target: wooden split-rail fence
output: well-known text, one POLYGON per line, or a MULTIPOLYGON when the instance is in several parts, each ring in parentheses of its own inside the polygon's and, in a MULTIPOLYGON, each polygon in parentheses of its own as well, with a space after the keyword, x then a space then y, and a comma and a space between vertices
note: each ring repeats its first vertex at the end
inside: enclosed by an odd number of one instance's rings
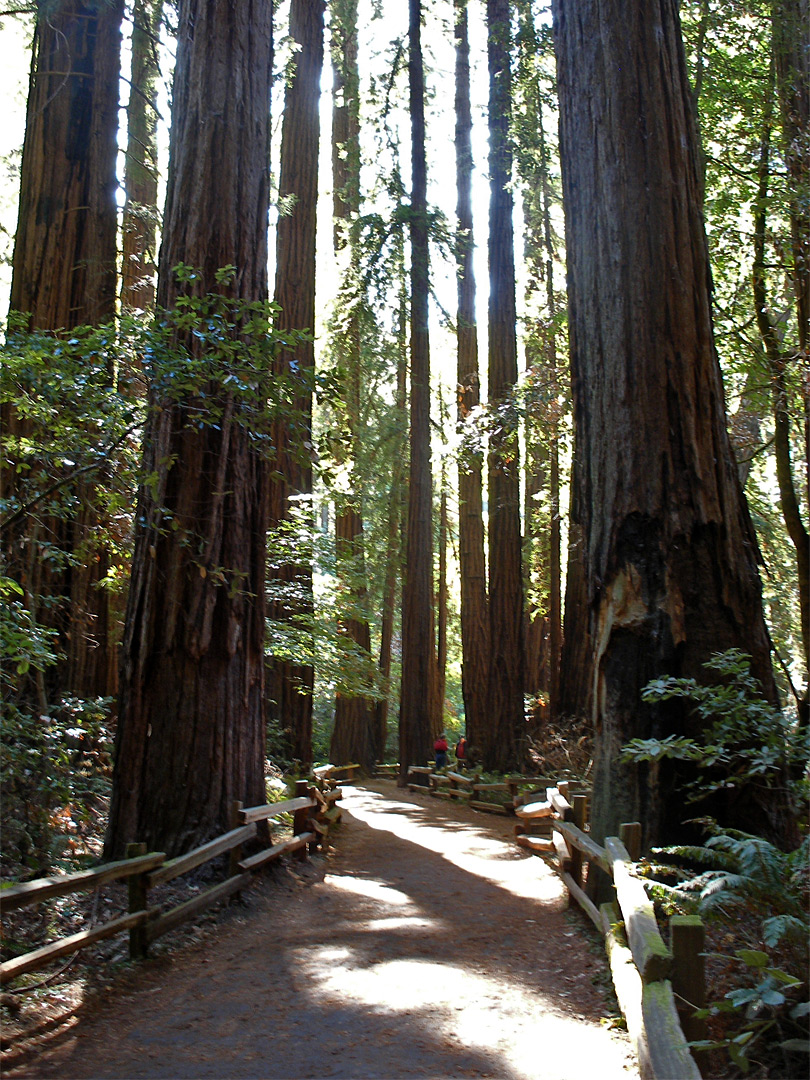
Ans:
POLYGON ((67 875, 29 881, 0 890, 0 915, 57 897, 92 891, 111 882, 128 881, 128 912, 89 929, 58 940, 0 964, 0 986, 90 945, 128 930, 130 957, 143 958, 152 942, 217 903, 245 889, 255 871, 288 853, 300 859, 327 841, 330 828, 340 823, 341 811, 336 804, 341 797, 338 780, 353 776, 356 765, 339 768, 325 765, 313 771, 314 784, 306 780, 297 780, 294 798, 249 808, 236 801, 233 805, 230 831, 177 858, 167 859, 164 852, 147 852, 142 844, 129 844, 126 859, 67 875), (226 879, 168 911, 149 904, 149 890, 167 883, 225 853, 229 855, 226 879), (257 836, 258 822, 268 822, 285 814, 293 815, 293 836, 243 858, 242 847, 257 836))
POLYGON ((701 1074, 686 1041, 706 1038, 705 1021, 694 1019, 693 1012, 705 1006, 704 926, 697 916, 672 916, 669 921, 670 947, 663 942, 654 912, 641 880, 634 874, 634 862, 640 857, 641 825, 635 822, 620 826, 620 837, 608 837, 601 847, 587 833, 588 795, 584 784, 538 777, 509 776, 499 783, 482 783, 480 777, 447 770, 437 772, 433 766, 411 766, 408 771, 410 790, 425 791, 435 797, 463 801, 476 810, 517 815, 515 834, 518 845, 544 858, 566 884, 570 902, 582 907, 604 939, 616 993, 631 1036, 644 1080, 699 1080, 701 1074), (614 881, 616 900, 596 906, 584 888, 585 864, 596 866, 614 881), (520 793, 527 786, 534 790, 529 794, 520 793))
POLYGON ((520 821, 515 830, 517 844, 543 857, 560 876, 568 889, 569 901, 580 905, 604 939, 616 994, 631 1036, 644 1080, 700 1080, 701 1074, 686 1041, 706 1038, 705 1021, 694 1018, 694 1012, 706 1005, 704 950, 706 929, 698 916, 674 916, 669 919, 670 946, 666 945, 659 931, 656 916, 641 879, 634 874, 634 864, 641 855, 641 824, 621 824, 619 837, 607 837, 602 845, 595 843, 587 833, 588 796, 563 782, 545 789, 545 795, 517 796, 513 808, 520 821), (617 898, 597 907, 583 887, 585 863, 598 868, 612 879, 617 898))
POLYGON ((465 774, 451 770, 437 772, 433 766, 410 766, 408 770, 408 789, 415 791, 425 791, 434 797, 461 801, 477 810, 508 815, 513 812, 515 799, 519 797, 521 788, 555 784, 554 780, 542 777, 518 775, 505 777, 503 781, 493 782, 483 782, 479 774, 465 774))

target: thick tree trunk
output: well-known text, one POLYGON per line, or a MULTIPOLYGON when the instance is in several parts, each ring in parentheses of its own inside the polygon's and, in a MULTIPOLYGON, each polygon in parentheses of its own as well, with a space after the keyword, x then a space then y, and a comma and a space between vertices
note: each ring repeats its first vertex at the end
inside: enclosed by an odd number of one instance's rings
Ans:
POLYGON ((432 487, 430 433, 430 366, 428 322, 429 288, 424 99, 425 95, 421 42, 421 2, 409 0, 409 70, 412 147, 411 249, 410 424, 410 457, 406 571, 403 590, 402 685, 399 728, 400 736, 400 783, 405 784, 409 765, 423 763, 431 748, 434 728, 434 695, 435 663, 432 573, 432 487))
MULTIPOLYGON (((58 4, 38 4, 21 171, 19 218, 14 250, 10 310, 28 314, 30 328, 59 331, 113 319, 115 312, 117 243, 116 174, 122 1, 64 0, 58 4)), ((50 694, 103 695, 112 690, 107 592, 98 587, 106 572, 107 557, 97 538, 99 521, 92 484, 80 483, 73 488, 76 510, 71 520, 51 518, 23 522, 6 543, 7 571, 15 575, 29 560, 25 548, 36 542, 37 581, 24 581, 31 604, 43 599, 42 610, 32 612, 39 623, 58 630, 63 657, 48 679, 50 694), (42 555, 49 547, 63 554, 64 569, 54 569, 55 562, 42 555)), ((26 436, 28 426, 12 407, 3 407, 2 423, 6 435, 26 436)), ((4 497, 13 497, 15 480, 12 470, 3 471, 4 497)))
MULTIPOLYGON (((314 333, 315 304, 316 217, 318 180, 320 81, 323 64, 324 0, 291 0, 289 33, 298 46, 293 73, 286 90, 282 136, 279 198, 293 200, 291 211, 278 218, 275 299, 280 308, 277 329, 314 333)), ((281 419, 277 425, 274 439, 277 461, 271 482, 270 513, 271 529, 292 518, 290 500, 303 497, 302 512, 306 521, 312 517, 308 502, 313 484, 311 449, 312 421, 312 390, 303 383, 293 401, 294 418, 281 419)), ((315 672, 311 664, 275 659, 271 666, 270 707, 281 728, 288 733, 290 756, 306 765, 312 762, 312 696, 315 672)), ((278 583, 290 583, 299 596, 272 604, 271 616, 275 619, 307 618, 313 610, 311 565, 286 563, 272 573, 278 583)), ((309 377, 314 367, 314 342, 304 340, 279 354, 274 371, 283 378, 309 377)))
MULTIPOLYGON (((737 646, 753 656, 753 668, 769 698, 775 697, 756 563, 756 544, 728 441, 722 384, 712 336, 709 265, 701 211, 699 160, 676 1, 554 0, 554 24, 558 64, 569 285, 569 321, 586 591, 591 625, 590 681, 597 740, 592 829, 596 840, 616 831, 623 820, 643 820, 647 843, 673 836, 686 815, 682 793, 657 785, 643 768, 618 763, 620 747, 633 737, 661 736, 679 730, 693 735, 701 722, 683 708, 642 706, 639 691, 650 679, 667 675, 705 676, 702 666, 713 652, 737 646)), ((736 822, 763 826, 763 809, 750 800, 736 811, 736 822)))
MULTIPOLYGON (((260 440, 253 439, 253 402, 242 405, 220 376, 204 389, 212 408, 222 412, 215 423, 199 425, 187 418, 197 400, 154 398, 146 440, 145 472, 156 476, 156 484, 142 488, 124 645, 114 781, 106 858, 119 857, 130 840, 175 855, 229 828, 232 800, 252 805, 264 801, 265 705, 264 652, 266 529, 266 466, 260 440)), ((189 286, 195 292, 213 289, 217 269, 231 265, 236 268, 232 283, 217 288, 224 296, 247 301, 267 300, 269 91, 272 66, 272 9, 269 0, 183 0, 180 8, 167 197, 157 296, 159 308, 171 311, 181 291, 172 269, 180 263, 199 269, 201 277, 189 286)), ((256 381, 261 391, 261 355, 234 371, 238 381, 256 381)), ((202 359, 205 347, 191 334, 177 343, 202 359)))
POLYGON ((121 301, 123 309, 150 311, 154 307, 158 185, 157 132, 158 113, 157 102, 157 82, 159 74, 158 52, 163 0, 134 0, 132 14, 130 99, 127 109, 127 144, 124 181, 125 197, 122 225, 122 264, 121 301))
MULTIPOLYGON (((459 561, 461 602, 462 688, 465 710, 466 736, 470 745, 479 746, 488 722, 489 633, 483 511, 483 465, 480 453, 465 447, 459 457, 458 493, 459 507, 459 561)), ((468 33, 468 0, 455 0, 456 67, 455 72, 457 211, 458 233, 456 251, 458 274, 457 348, 458 424, 462 431, 470 415, 480 405, 480 384, 475 306, 476 286, 473 265, 474 244, 471 183, 472 171, 469 38, 468 33)))
POLYGON ((518 424, 511 401, 517 380, 516 311, 512 209, 512 156, 509 133, 511 113, 510 8, 508 0, 487 0, 489 82, 490 176, 489 258, 490 291, 489 302, 489 404, 493 420, 489 452, 489 613, 490 617, 489 724, 482 734, 483 764, 488 769, 503 771, 518 768, 522 761, 524 728, 523 603, 518 424))

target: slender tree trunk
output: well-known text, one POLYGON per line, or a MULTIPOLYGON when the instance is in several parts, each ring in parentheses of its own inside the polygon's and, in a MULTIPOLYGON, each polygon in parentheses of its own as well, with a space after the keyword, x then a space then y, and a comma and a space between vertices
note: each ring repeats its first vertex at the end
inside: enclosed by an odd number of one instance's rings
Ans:
POLYGON ((489 402, 493 422, 489 453, 489 601, 490 629, 489 724, 482 737, 484 767, 504 772, 522 764, 524 717, 523 688, 523 605, 518 425, 511 401, 517 380, 515 276, 512 213, 512 154, 509 133, 511 112, 510 7, 508 0, 487 0, 489 80, 490 180, 489 259, 490 288, 489 307, 489 402))
POLYGON ((437 655, 436 706, 434 723, 438 729, 436 735, 444 728, 444 709, 446 694, 447 668, 448 587, 447 574, 447 550, 449 529, 447 499, 446 474, 443 466, 441 481, 439 532, 438 542, 439 550, 439 561, 436 603, 437 619, 437 655))
POLYGON ((428 321, 429 287, 424 100, 425 96, 421 41, 421 2, 409 0, 409 69, 412 152, 411 243, 410 436, 409 494, 406 568, 403 592, 402 683, 399 729, 400 735, 400 784, 406 784, 408 766, 423 762, 432 745, 435 663, 434 631, 432 601, 432 494, 430 428, 430 363, 428 321))
MULTIPOLYGON (((489 633, 483 511, 483 465, 480 452, 464 445, 459 457, 458 493, 459 503, 459 548, 461 605, 462 683, 467 739, 471 746, 480 746, 488 721, 489 633)), ((456 67, 455 71, 457 211, 458 232, 456 250, 458 277, 457 343, 458 423, 461 431, 481 402, 475 304, 476 286, 473 267, 474 242, 472 204, 472 170, 469 39, 468 34, 468 0, 455 0, 456 67)))
POLYGON ((155 269, 158 214, 157 101, 157 82, 159 74, 158 50, 164 0, 134 0, 132 14, 130 98, 127 110, 127 144, 124 181, 125 198, 122 226, 122 264, 121 301, 123 309, 151 311, 155 300, 155 269))
MULTIPOLYGON (((771 129, 772 117, 770 106, 766 109, 760 152, 757 198, 754 213, 754 255, 752 271, 753 296, 757 322, 770 378, 774 428, 774 454, 782 514, 788 535, 795 549, 800 603, 802 644, 805 672, 810 671, 810 537, 803 519, 794 481, 791 447, 791 424, 787 383, 787 376, 790 358, 782 349, 777 323, 768 301, 766 263, 766 238, 770 175, 771 129)), ((802 297, 796 293, 797 315, 802 318, 802 297)))
MULTIPOLYGON (((559 83, 569 285, 569 328, 580 490, 577 510, 583 529, 585 584, 591 631, 590 677, 596 738, 592 831, 597 839, 616 831, 622 821, 641 819, 648 843, 676 834, 685 815, 683 795, 639 766, 619 764, 619 750, 631 737, 698 732, 701 722, 675 701, 659 706, 642 705, 639 691, 651 679, 669 675, 705 677, 702 666, 711 653, 737 647, 749 653, 768 698, 775 696, 756 562, 756 543, 728 441, 723 390, 712 333, 709 264, 701 210, 700 165, 676 1, 555 0, 553 9, 559 83)), ((725 808, 724 821, 780 832, 779 806, 761 807, 747 793, 739 805, 725 808)))
MULTIPOLYGON (((280 306, 277 329, 314 332, 315 306, 316 219, 318 180, 320 83, 323 64, 324 0, 292 0, 290 11, 290 33, 299 48, 286 92, 282 136, 279 199, 293 201, 291 213, 280 215, 277 234, 275 301, 280 306)), ((293 403, 294 419, 280 419, 274 436, 277 464, 271 483, 270 514, 271 529, 292 518, 291 499, 300 500, 305 521, 311 518, 312 473, 311 452, 312 420, 312 389, 303 380, 293 403)), ((315 673, 311 664, 275 659, 271 666, 270 709, 288 736, 290 756, 306 765, 312 762, 312 697, 315 673)), ((271 614, 275 620, 312 616, 312 566, 286 563, 272 573, 277 582, 293 585, 298 597, 273 603, 271 614)), ((284 378, 303 376, 305 381, 314 368, 314 342, 304 340, 280 353, 275 365, 275 373, 284 378)))
MULTIPOLYGON (((219 414, 217 422, 200 426, 189 419, 200 399, 160 397, 154 390, 143 470, 157 479, 141 491, 124 646, 114 780, 106 858, 119 857, 132 840, 175 855, 229 828, 232 800, 252 805, 264 801, 265 705, 264 663, 266 528, 266 467, 261 440, 254 439, 255 401, 235 397, 223 371, 205 387, 205 399, 219 414)), ((235 266, 232 283, 218 285, 217 292, 236 301, 267 301, 269 95, 272 66, 272 6, 269 0, 182 0, 179 15, 167 199, 158 280, 158 307, 173 310, 182 290, 172 270, 180 263, 197 268, 201 276, 187 286, 194 296, 213 287, 218 268, 235 266)), ((251 354, 243 364, 225 369, 238 383, 255 382, 260 393, 264 355, 251 354)), ((192 332, 182 338, 178 341, 198 362, 209 355, 192 332)), ((263 349, 264 336, 243 337, 234 326, 233 341, 263 349)))
MULTIPOLYGON (((30 328, 60 331, 113 319, 115 312, 117 239, 116 173, 122 1, 65 0, 54 4, 38 3, 21 171, 19 218, 14 250, 10 310, 28 314, 30 328)), ((50 697, 65 692, 87 697, 110 692, 110 643, 107 593, 98 585, 106 573, 107 555, 97 538, 99 521, 92 484, 79 482, 73 489, 76 511, 70 520, 51 518, 23 522, 6 543, 7 572, 15 574, 34 559, 36 579, 23 582, 37 622, 59 631, 62 659, 47 682, 50 697), (57 570, 44 553, 49 549, 60 552, 66 567, 57 570)), ((3 408, 2 422, 6 435, 25 437, 29 425, 11 406, 3 408)), ((3 469, 4 497, 13 497, 15 482, 13 468, 3 469)))
POLYGON ((559 392, 559 375, 557 353, 557 299, 554 287, 554 267, 555 255, 551 224, 551 191, 542 104, 538 94, 538 112, 541 162, 543 237, 546 262, 545 271, 548 324, 546 348, 549 378, 553 391, 549 422, 549 600, 548 609, 549 631, 548 661, 549 675, 549 707, 552 718, 557 715, 560 692, 560 670, 562 646, 562 595, 560 481, 560 431, 558 410, 559 392))
MULTIPOLYGON (((390 684, 398 582, 402 577, 403 523, 405 519, 405 489, 403 464, 407 439, 407 350, 405 345, 407 329, 407 298, 403 294, 400 298, 399 352, 397 364, 397 377, 395 413, 402 422, 394 452, 390 491, 380 641, 379 669, 386 689, 390 684)), ((388 707, 390 690, 376 702, 374 724, 376 753, 375 760, 383 760, 388 730, 388 707)))
MULTIPOLYGON (((345 466, 351 477, 349 492, 336 494, 337 573, 342 575, 342 590, 354 612, 363 610, 367 594, 363 532, 362 498, 358 476, 358 442, 360 434, 362 373, 361 362, 361 340, 358 307, 360 302, 357 221, 360 210, 360 111, 357 47, 357 0, 339 0, 332 4, 330 19, 333 88, 332 148, 334 236, 335 252, 348 251, 349 264, 345 272, 342 297, 349 307, 348 324, 340 364, 344 382, 343 397, 348 437, 345 466)), ((369 772, 374 763, 377 749, 373 727, 374 707, 368 696, 337 694, 334 726, 329 757, 336 764, 359 762, 369 772)), ((341 631, 365 653, 371 653, 369 621, 356 614, 341 620, 341 631)))
POLYGON ((577 447, 575 443, 571 472, 571 482, 568 527, 568 549, 565 598, 563 643, 560 660, 560 677, 558 703, 555 709, 556 715, 580 718, 592 715, 592 699, 591 644, 588 595, 585 575, 583 518, 581 506, 581 466, 577 447))

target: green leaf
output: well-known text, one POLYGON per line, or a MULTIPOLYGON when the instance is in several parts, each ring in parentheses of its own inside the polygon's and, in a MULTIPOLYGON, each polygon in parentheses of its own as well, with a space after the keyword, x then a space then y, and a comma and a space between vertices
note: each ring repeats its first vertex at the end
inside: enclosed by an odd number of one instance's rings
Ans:
POLYGON ((748 967, 765 968, 768 964, 770 958, 767 953, 759 950, 752 950, 745 949, 736 951, 735 955, 745 963, 748 967))

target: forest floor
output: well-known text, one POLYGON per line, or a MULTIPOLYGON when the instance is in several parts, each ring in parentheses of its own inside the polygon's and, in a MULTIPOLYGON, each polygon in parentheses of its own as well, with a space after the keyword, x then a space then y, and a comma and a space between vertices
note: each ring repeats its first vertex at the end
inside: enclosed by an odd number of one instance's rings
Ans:
POLYGON ((627 1034, 611 1026, 610 980, 603 951, 577 913, 567 911, 561 884, 543 862, 515 847, 512 821, 396 788, 393 781, 380 779, 344 790, 342 825, 327 856, 288 865, 258 880, 236 905, 140 965, 125 965, 102 990, 66 996, 61 1011, 53 1002, 25 1005, 3 1054, 3 1076, 11 1078, 323 1078, 490 1077, 502 1080, 627 1080, 638 1075, 627 1034))

